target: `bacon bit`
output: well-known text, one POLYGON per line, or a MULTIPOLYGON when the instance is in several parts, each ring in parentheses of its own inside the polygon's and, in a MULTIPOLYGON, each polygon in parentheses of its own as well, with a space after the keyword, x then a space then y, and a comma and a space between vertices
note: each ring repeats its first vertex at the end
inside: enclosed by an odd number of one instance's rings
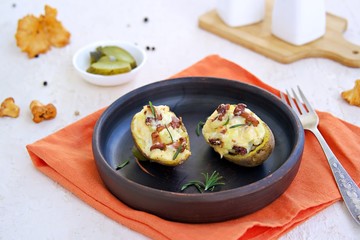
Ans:
POLYGON ((222 130, 221 128, 220 133, 225 134, 227 132, 227 128, 226 127, 222 127, 222 130))
POLYGON ((155 118, 147 117, 145 120, 145 125, 149 126, 150 124, 151 126, 151 123, 154 119, 155 118))
POLYGON ((159 133, 156 131, 151 134, 153 144, 154 143, 161 142, 161 139, 159 133))
POLYGON ((157 114, 156 112, 156 119, 158 120, 162 120, 162 114, 157 114))
POLYGON ((241 114, 246 110, 244 109, 248 106, 247 105, 240 103, 238 104, 237 104, 233 112, 234 116, 241 116, 241 114))
POLYGON ((176 150, 181 144, 181 142, 179 141, 174 142, 172 145, 176 150))
POLYGON ((247 149, 243 147, 239 146, 233 146, 233 148, 232 148, 235 152, 236 154, 243 155, 247 154, 247 149))
POLYGON ((254 117, 247 113, 246 112, 246 116, 244 116, 246 120, 246 123, 250 123, 254 126, 257 127, 259 123, 259 121, 254 117))
MULTIPOLYGON (((150 126, 148 125, 152 125, 150 124, 156 119, 153 117, 146 117, 145 121, 145 125, 150 126)), ((162 120, 162 115, 160 114, 161 115, 157 115, 157 120, 162 120)))
POLYGON ((180 117, 180 119, 174 116, 172 118, 172 122, 171 120, 170 125, 173 129, 178 128, 180 127, 182 123, 182 119, 180 117))
POLYGON ((159 132, 156 131, 151 134, 152 140, 153 145, 150 147, 150 151, 156 149, 164 150, 166 149, 166 145, 165 144, 161 142, 161 138, 160 137, 159 132))
MULTIPOLYGON (((227 111, 228 109, 229 111, 230 105, 231 104, 220 104, 217 109, 216 109, 219 114, 217 117, 218 120, 221 121, 223 120, 223 118, 225 115, 227 111)), ((214 120, 216 120, 215 118, 214 120)))
POLYGON ((166 149, 166 145, 163 143, 158 142, 154 144, 150 147, 150 151, 156 149, 165 150, 166 149))
POLYGON ((176 149, 177 149, 181 146, 179 145, 182 145, 182 148, 180 152, 182 152, 186 149, 187 143, 186 144, 186 139, 182 137, 180 137, 178 141, 175 142, 171 145, 176 149))
POLYGON ((212 145, 221 145, 222 143, 220 139, 216 138, 217 139, 208 139, 209 143, 212 145))
POLYGON ((181 153, 184 152, 187 146, 187 144, 186 141, 182 142, 181 146, 182 144, 181 152, 180 150, 181 153))
POLYGON ((164 128, 165 130, 165 126, 159 124, 158 126, 157 124, 156 132, 161 132, 164 128))
POLYGON ((247 105, 240 103, 235 107, 233 114, 235 115, 233 116, 240 116, 244 118, 245 118, 245 122, 248 124, 251 124, 256 127, 259 123, 259 122, 255 117, 250 114, 246 112, 245 111, 245 107, 246 109, 247 105))

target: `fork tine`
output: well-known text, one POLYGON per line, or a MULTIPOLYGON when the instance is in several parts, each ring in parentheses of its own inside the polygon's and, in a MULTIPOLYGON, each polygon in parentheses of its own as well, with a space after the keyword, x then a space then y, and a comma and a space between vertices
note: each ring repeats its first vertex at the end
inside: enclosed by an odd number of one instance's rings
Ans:
POLYGON ((287 101, 286 97, 284 93, 280 91, 280 97, 283 102, 287 102, 287 101))
POLYGON ((286 92, 286 94, 291 107, 296 113, 296 114, 301 115, 301 113, 297 107, 295 102, 294 101, 294 100, 289 93, 287 89, 286 92))
POLYGON ((298 85, 297 88, 303 101, 304 102, 307 109, 311 112, 315 112, 313 108, 312 109, 311 105, 307 99, 302 91, 298 85))
POLYGON ((304 107, 298 96, 294 90, 292 89, 291 88, 294 97, 295 99, 295 101, 298 107, 300 112, 303 114, 305 114, 307 111, 304 107))
POLYGON ((288 97, 286 97, 286 95, 282 92, 280 90, 280 97, 283 102, 286 103, 287 106, 289 102, 288 101, 288 97))

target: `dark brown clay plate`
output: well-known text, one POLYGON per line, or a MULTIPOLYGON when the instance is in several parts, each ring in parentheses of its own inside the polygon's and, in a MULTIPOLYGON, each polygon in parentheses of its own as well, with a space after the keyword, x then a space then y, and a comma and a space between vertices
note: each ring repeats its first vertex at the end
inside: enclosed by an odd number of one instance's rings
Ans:
POLYGON ((196 223, 224 221, 242 216, 261 209, 279 197, 288 187, 294 178, 299 167, 304 145, 304 133, 301 124, 289 107, 280 101, 278 97, 266 91, 254 86, 235 81, 223 79, 202 77, 189 77, 160 81, 137 89, 121 97, 108 107, 98 120, 93 133, 93 151, 96 163, 101 177, 108 189, 119 199, 130 207, 150 213, 169 220, 196 223), (269 125, 274 134, 276 143, 273 153, 265 163, 260 166, 252 168, 241 167, 220 158, 206 143, 202 136, 197 136, 195 131, 199 121, 203 121, 222 103, 244 103, 269 125), (141 110, 150 100, 155 105, 163 104, 170 106, 171 110, 181 117, 189 133, 192 156, 183 164, 176 167, 166 167, 152 162, 140 162, 141 166, 136 162, 131 150, 134 145, 130 130, 130 125, 133 115, 141 110), (182 192, 181 186, 191 180, 203 180, 202 173, 211 173, 216 170, 223 178, 224 185, 218 186, 211 192, 199 193, 195 187, 191 187, 182 192), (123 169, 116 170, 117 165, 127 160, 131 161, 123 169))

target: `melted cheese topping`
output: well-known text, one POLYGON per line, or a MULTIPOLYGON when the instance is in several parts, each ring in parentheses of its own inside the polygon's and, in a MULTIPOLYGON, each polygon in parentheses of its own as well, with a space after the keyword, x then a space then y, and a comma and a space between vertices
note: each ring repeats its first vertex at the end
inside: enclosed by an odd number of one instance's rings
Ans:
POLYGON ((227 154, 236 154, 233 148, 235 146, 245 148, 248 153, 258 145, 262 143, 264 139, 266 131, 265 127, 261 119, 254 113, 250 110, 246 108, 245 111, 255 118, 260 122, 256 127, 251 124, 247 124, 245 118, 241 116, 234 116, 233 113, 236 105, 230 105, 230 107, 223 116, 221 120, 218 119, 219 114, 216 109, 210 116, 207 120, 202 130, 203 135, 208 143, 210 139, 217 139, 221 141, 221 145, 214 145, 210 143, 214 150, 219 153, 222 157, 227 154), (242 126, 237 126, 240 124, 242 126))
POLYGON ((134 123, 132 125, 132 133, 138 145, 148 158, 166 161, 174 161, 178 159, 187 158, 191 154, 188 149, 184 149, 184 151, 179 153, 177 157, 173 160, 173 158, 179 148, 172 145, 180 140, 180 138, 186 139, 186 144, 189 145, 188 138, 188 134, 183 126, 177 128, 173 128, 170 124, 173 120, 174 117, 178 119, 174 113, 170 111, 169 107, 164 105, 160 105, 158 106, 154 106, 157 116, 162 116, 155 119, 154 115, 151 110, 148 106, 144 106, 142 110, 136 114, 133 119, 134 123), (150 149, 153 145, 152 134, 157 131, 159 126, 167 126, 167 128, 164 127, 162 130, 158 131, 160 140, 161 143, 166 144, 166 150, 156 149, 150 149))

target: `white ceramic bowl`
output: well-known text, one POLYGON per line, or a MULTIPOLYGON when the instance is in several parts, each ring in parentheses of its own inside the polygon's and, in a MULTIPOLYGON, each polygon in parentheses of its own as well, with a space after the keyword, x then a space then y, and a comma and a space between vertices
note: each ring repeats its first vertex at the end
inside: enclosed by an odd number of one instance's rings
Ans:
POLYGON ((142 68, 146 61, 146 55, 145 51, 136 45, 128 42, 119 41, 113 40, 114 41, 108 40, 110 41, 101 41, 92 43, 85 46, 80 49, 74 54, 73 59, 73 64, 75 68, 81 77, 85 80, 93 84, 101 86, 114 86, 126 83, 134 79, 136 75, 142 68), (107 76, 89 73, 86 71, 90 65, 90 52, 95 50, 98 46, 117 46, 122 48, 129 52, 135 59, 137 64, 137 67, 130 71, 130 72, 107 76))

